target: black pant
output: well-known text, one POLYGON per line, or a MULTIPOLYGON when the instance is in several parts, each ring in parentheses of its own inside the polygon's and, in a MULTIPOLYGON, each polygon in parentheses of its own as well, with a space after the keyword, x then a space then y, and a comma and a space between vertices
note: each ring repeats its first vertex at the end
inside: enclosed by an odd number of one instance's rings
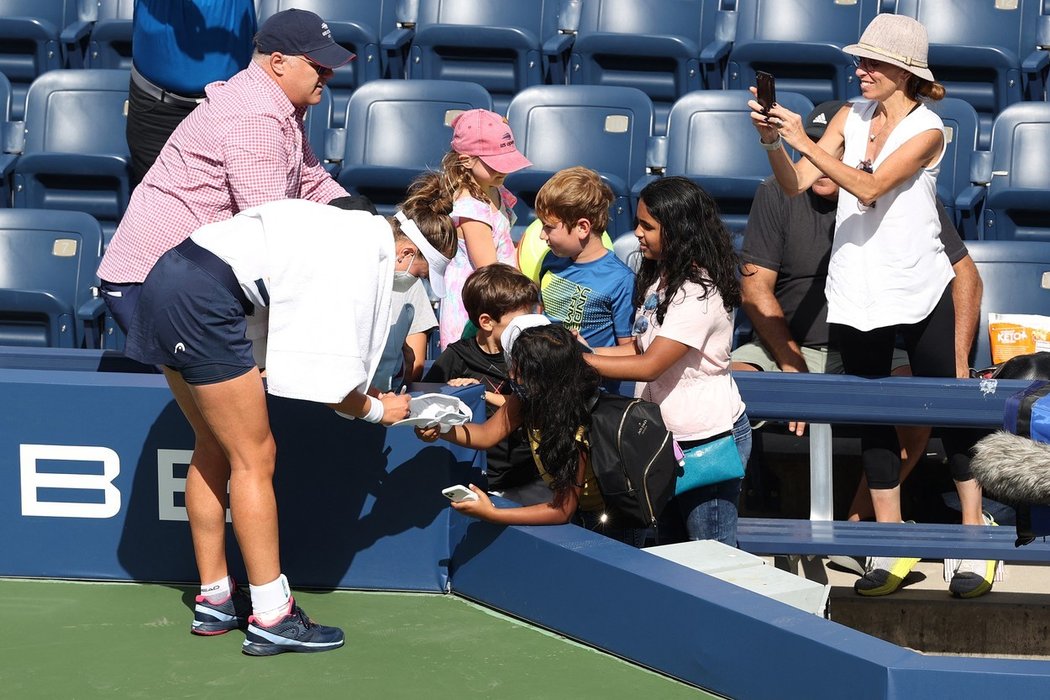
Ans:
POLYGON ((162 102, 142 90, 132 82, 129 86, 129 94, 126 133, 131 159, 130 185, 132 189, 139 183, 153 164, 161 150, 174 130, 196 106, 193 102, 181 103, 162 102))
MULTIPOLYGON (((904 324, 863 331, 844 325, 834 325, 845 373, 860 376, 877 377, 890 376, 894 348, 899 333, 904 341, 913 375, 928 377, 955 377, 955 312, 949 283, 935 308, 926 318, 916 324, 904 324)), ((899 446, 893 426, 868 426, 861 432, 862 462, 870 489, 890 489, 899 485, 901 463, 899 446)), ((971 429, 957 429, 943 428, 938 431, 948 456, 953 478, 959 482, 972 479, 969 469, 969 451, 976 433, 971 429)))

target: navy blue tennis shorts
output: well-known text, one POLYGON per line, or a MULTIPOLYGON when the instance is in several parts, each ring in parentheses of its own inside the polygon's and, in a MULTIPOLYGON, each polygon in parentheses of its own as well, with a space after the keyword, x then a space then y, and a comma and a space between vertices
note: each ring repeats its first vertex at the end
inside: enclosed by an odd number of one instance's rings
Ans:
POLYGON ((213 384, 241 376, 255 367, 251 341, 246 338, 246 315, 251 307, 240 291, 231 268, 218 257, 188 240, 162 255, 144 282, 127 335, 125 355, 140 362, 164 365, 178 372, 187 383, 195 385, 213 384))

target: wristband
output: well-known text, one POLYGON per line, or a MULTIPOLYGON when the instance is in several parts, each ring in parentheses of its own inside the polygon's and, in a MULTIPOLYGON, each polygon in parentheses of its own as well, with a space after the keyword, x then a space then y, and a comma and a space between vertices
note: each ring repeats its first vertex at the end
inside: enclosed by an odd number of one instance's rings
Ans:
POLYGON ((774 151, 780 149, 782 145, 782 139, 779 133, 777 139, 773 142, 768 144, 760 140, 760 146, 767 151, 774 151))
POLYGON ((369 402, 369 408, 365 415, 361 416, 362 419, 370 423, 377 424, 381 422, 385 413, 385 408, 381 400, 376 399, 370 396, 366 396, 369 402))

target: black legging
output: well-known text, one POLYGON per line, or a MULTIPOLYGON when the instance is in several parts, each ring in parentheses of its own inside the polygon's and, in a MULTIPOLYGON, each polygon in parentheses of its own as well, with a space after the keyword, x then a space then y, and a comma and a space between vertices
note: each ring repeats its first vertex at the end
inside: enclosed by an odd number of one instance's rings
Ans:
MULTIPOLYGON (((889 376, 892 368, 892 358, 898 334, 904 339, 913 375, 928 377, 955 377, 955 314, 950 282, 933 311, 923 320, 914 324, 905 324, 861 331, 846 325, 834 324, 844 369, 847 374, 872 377, 889 376)), ((861 433, 862 462, 869 487, 873 489, 890 489, 899 485, 901 464, 899 444, 893 426, 867 426, 861 433)), ((972 479, 969 467, 969 449, 973 442, 973 431, 969 429, 945 429, 938 430, 948 456, 953 479, 959 482, 972 479)))

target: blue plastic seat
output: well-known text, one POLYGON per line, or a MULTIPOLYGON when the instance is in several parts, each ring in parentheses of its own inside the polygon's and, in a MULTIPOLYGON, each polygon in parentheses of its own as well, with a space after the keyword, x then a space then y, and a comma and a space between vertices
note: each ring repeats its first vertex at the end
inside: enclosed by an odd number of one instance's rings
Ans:
POLYGON ((645 175, 647 146, 654 118, 653 105, 646 94, 631 87, 578 85, 574 86, 537 86, 524 90, 513 99, 508 109, 508 118, 518 147, 534 166, 507 176, 506 187, 520 199, 517 209, 519 229, 526 227, 534 217, 531 208, 537 191, 556 171, 579 164, 597 171, 610 186, 617 197, 612 205, 608 232, 613 239, 631 229, 634 214, 631 204, 632 186, 645 175))
MULTIPOLYGON (((0 72, 6 75, 12 85, 13 95, 11 117, 17 120, 23 118, 23 110, 29 85, 44 72, 63 67, 66 56, 62 33, 66 27, 78 22, 78 0, 0 0, 0 72)), ((80 40, 86 32, 82 32, 72 40, 80 40)))
POLYGON ((1047 156, 1050 152, 1050 103, 1025 102, 1015 104, 1005 109, 996 119, 992 132, 990 175, 985 203, 983 239, 1005 239, 1050 241, 1050 169, 1047 165, 1047 156))
POLYGON ((326 85, 322 91, 321 101, 307 109, 304 119, 304 128, 310 147, 329 173, 334 177, 338 174, 344 144, 345 130, 343 122, 345 118, 345 110, 338 118, 336 127, 328 126, 332 123, 333 99, 331 92, 326 85))
POLYGON ((983 294, 973 367, 983 368, 991 365, 990 339, 988 329, 988 313, 1008 313, 1050 315, 1050 242, 1040 241, 967 241, 967 248, 979 271, 983 282, 983 294))
POLYGON ((125 135, 126 107, 129 71, 98 69, 53 70, 34 81, 28 93, 24 134, 24 146, 14 168, 14 207, 26 208, 74 210, 87 212, 98 219, 107 235, 112 234, 128 203, 128 148, 125 135))
POLYGON ((0 345, 55 347, 96 347, 105 305, 95 292, 96 279, 95 272, 101 256, 102 232, 97 222, 90 215, 80 212, 4 209, 0 213, 0 345))
POLYGON ((556 63, 571 41, 569 36, 559 33, 559 13, 563 4, 562 0, 484 0, 419 0, 412 33, 408 74, 411 79, 437 79, 478 82, 491 94, 496 112, 504 113, 511 98, 526 87, 544 83, 552 60, 556 63))
POLYGON ((929 63, 936 80, 945 86, 949 96, 966 100, 977 110, 980 120, 979 147, 988 149, 993 119, 1007 106, 1023 99, 1043 101, 1050 56, 1045 48, 1050 42, 1050 17, 1042 14, 1043 0, 1012 0, 1008 2, 981 1, 961 3, 956 0, 897 0, 895 12, 915 18, 926 27, 929 41, 929 63))
POLYGON ((755 70, 762 70, 775 75, 777 92, 794 92, 806 95, 814 104, 833 99, 846 99, 857 94, 859 90, 852 58, 841 51, 842 47, 856 42, 866 26, 879 12, 878 0, 736 0, 736 27, 729 65, 727 87, 735 89, 745 89, 755 84, 755 70))
MULTIPOLYGON (((10 117, 11 85, 6 77, 0 72, 0 208, 9 207, 11 203, 10 176, 16 157, 11 151, 15 149, 16 145, 12 143, 19 128, 19 124, 9 124, 10 117)), ((21 142, 21 134, 16 138, 21 142)))
POLYGON ((91 28, 84 64, 88 68, 130 69, 132 64, 132 45, 134 8, 137 0, 97 0, 97 14, 91 28))
POLYGON ((331 31, 333 40, 356 54, 356 58, 347 64, 338 68, 327 84, 333 95, 333 116, 342 119, 350 94, 364 83, 383 77, 385 68, 381 47, 384 37, 395 29, 397 0, 260 0, 256 3, 259 27, 271 16, 282 10, 297 8, 311 11, 323 18, 331 31))
POLYGON ((730 48, 729 15, 719 10, 720 0, 588 0, 583 3, 581 16, 572 48, 569 76, 569 83, 634 87, 646 93, 653 102, 656 114, 655 133, 661 135, 665 132, 667 116, 674 101, 694 89, 723 89, 725 63, 730 48))
MULTIPOLYGON (((670 113, 667 140, 667 158, 663 173, 687 177, 703 187, 718 203, 724 221, 737 240, 741 236, 757 188, 772 172, 766 152, 759 144, 759 136, 752 124, 747 103, 751 96, 749 92, 742 90, 692 92, 676 102, 670 113)), ((814 105, 803 95, 777 90, 777 101, 797 114, 807 115, 814 105)))
POLYGON ((944 123, 947 146, 941 162, 937 183, 937 194, 953 222, 966 239, 980 238, 980 222, 979 211, 983 203, 985 192, 984 188, 972 184, 970 177, 977 144, 979 127, 977 114, 971 105, 963 100, 949 97, 938 101, 931 101, 926 103, 929 108, 939 115, 944 123))
POLYGON ((367 83, 352 94, 347 107, 345 148, 337 181, 350 191, 369 197, 381 214, 392 215, 395 205, 403 200, 408 184, 426 169, 440 170, 442 157, 449 151, 452 137, 451 120, 461 112, 476 108, 491 109, 492 103, 489 94, 479 84, 454 81, 428 81, 381 80, 367 83))

